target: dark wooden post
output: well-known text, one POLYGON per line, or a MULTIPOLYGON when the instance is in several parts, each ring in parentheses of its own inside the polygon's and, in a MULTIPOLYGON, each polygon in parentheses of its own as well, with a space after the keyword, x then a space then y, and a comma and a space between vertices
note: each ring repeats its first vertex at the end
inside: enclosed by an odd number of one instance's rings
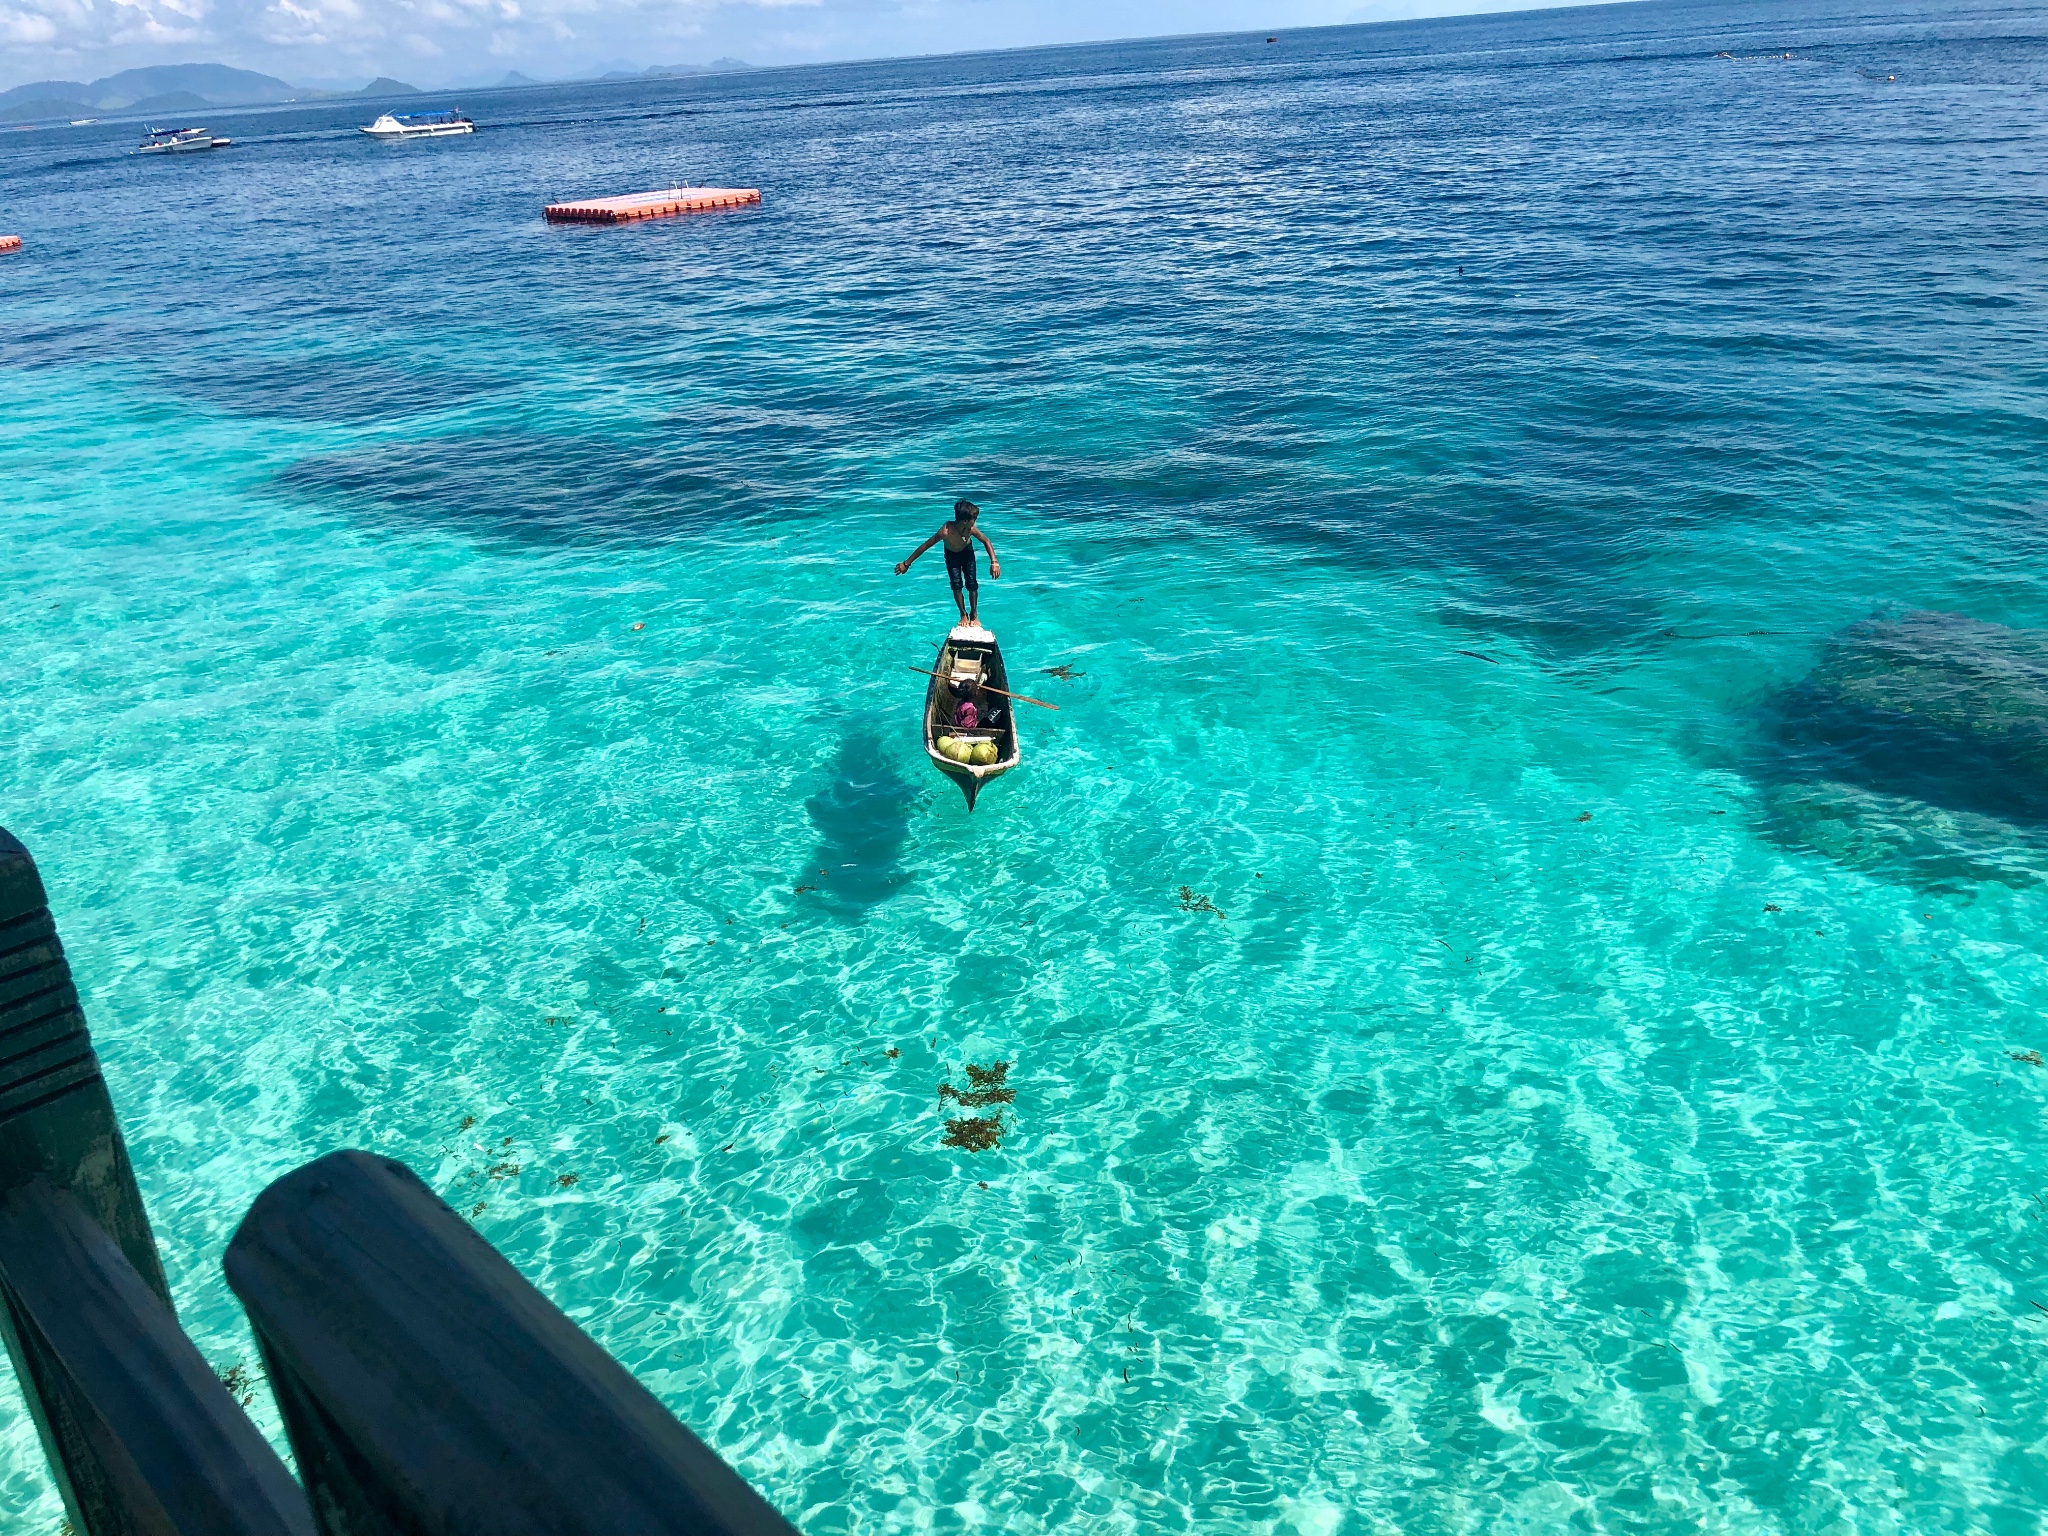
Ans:
POLYGON ((72 1522, 82 1536, 312 1536, 310 1516, 301 1490, 177 1324, 146 1216, 34 863, 19 841, 0 829, 0 1328, 72 1522))
POLYGON ((34 861, 19 840, 0 828, 0 1194, 39 1176, 70 1195, 113 1240, 167 1309, 173 1305, 147 1217, 34 861))
POLYGON ((149 1286, 71 1195, 38 1178, 11 1191, 0 1205, 0 1300, 24 1394, 33 1406, 75 1527, 85 1536, 312 1536, 313 1525, 302 1491, 149 1286))
POLYGON ((353 1151, 333 1153, 280 1179, 260 1196, 228 1247, 226 1277, 248 1310, 320 1530, 327 1536, 793 1536, 795 1532, 758 1494, 399 1162, 353 1151))

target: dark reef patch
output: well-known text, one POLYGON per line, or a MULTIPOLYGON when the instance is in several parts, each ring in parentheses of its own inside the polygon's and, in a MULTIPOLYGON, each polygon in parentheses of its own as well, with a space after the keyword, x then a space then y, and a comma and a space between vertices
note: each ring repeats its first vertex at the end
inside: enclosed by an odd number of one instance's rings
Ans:
MULTIPOLYGON (((1519 443, 1494 450, 1493 462, 1456 468, 1432 465, 1390 448, 1378 484, 1334 484, 1305 502, 1298 463, 1275 456, 1278 438, 1270 401, 1253 418, 1209 424, 1193 439, 1114 464, 1091 460, 1081 452, 971 464, 969 477, 999 484, 1030 484, 1035 503, 1061 508, 1068 519, 1117 519, 1126 529, 1168 531, 1181 519, 1257 532, 1312 569, 1445 572, 1452 590, 1437 616, 1448 627, 1476 637, 1512 639, 1547 664, 1567 665, 1656 646, 1668 625, 1674 594, 1640 579, 1641 553, 1697 523, 1762 514, 1754 498, 1690 492, 1672 476, 1659 488, 1594 478, 1553 444, 1519 443)), ((1332 419, 1291 446, 1311 460, 1356 432, 1355 423, 1332 419)))
POLYGON ((2014 629, 1947 613, 1910 612, 1862 621, 1833 636, 1811 673, 1766 702, 1751 774, 1765 789, 1775 835, 1857 867, 1953 889, 1984 880, 2031 885, 2048 872, 2048 632, 2014 629))
POLYGON ((1837 780, 1959 811, 2048 828, 2048 632, 2016 630, 1951 614, 1916 612, 1854 624, 1833 638, 1813 672, 1772 701, 1765 721, 1781 776, 1837 780))
POLYGON ((432 524, 532 543, 651 542, 683 536, 767 510, 772 504, 767 488, 709 469, 703 455, 606 437, 550 437, 502 434, 426 438, 303 460, 281 473, 274 482, 281 491, 375 524, 432 524))
POLYGON ((387 361, 320 353, 260 354, 203 351, 180 365, 176 387, 205 403, 206 408, 252 417, 349 422, 389 420, 460 405, 505 387, 504 382, 487 376, 432 368, 405 368, 387 361))

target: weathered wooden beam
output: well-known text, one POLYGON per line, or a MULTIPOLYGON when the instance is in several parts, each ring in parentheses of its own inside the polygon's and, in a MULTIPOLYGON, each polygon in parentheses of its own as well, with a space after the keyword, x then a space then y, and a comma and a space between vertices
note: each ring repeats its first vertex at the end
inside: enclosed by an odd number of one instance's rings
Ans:
POLYGON ((0 1328, 73 1524, 85 1536, 183 1532, 311 1533, 304 1497, 283 1466, 177 1325, 160 1259, 36 866, 21 842, 0 828, 0 1328))
POLYGON ((0 1192, 39 1177, 71 1193, 85 1211, 116 1241, 132 1266, 168 1309, 173 1305, 147 1217, 34 861, 19 840, 0 828, 0 1192))
POLYGON ((400 1162, 348 1150, 323 1157, 273 1183, 253 1205, 226 1252, 227 1279, 249 1312, 321 1532, 339 1536, 796 1536, 791 1525, 400 1162))
POLYGON ((312 1536, 313 1524, 302 1491, 181 1329, 169 1309, 71 1193, 36 1178, 0 1198, 0 1304, 25 1393, 38 1409, 52 1463, 63 1480, 73 1523, 84 1536, 312 1536))

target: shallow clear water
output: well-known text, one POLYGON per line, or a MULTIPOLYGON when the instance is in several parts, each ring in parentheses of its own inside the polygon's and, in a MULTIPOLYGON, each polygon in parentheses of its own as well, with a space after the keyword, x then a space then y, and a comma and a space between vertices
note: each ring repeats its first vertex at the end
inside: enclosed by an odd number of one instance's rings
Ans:
MULTIPOLYGON (((221 1366, 254 1357, 218 1264, 232 1226, 268 1179, 337 1145, 403 1157, 807 1531, 2028 1532, 2048 1508, 2044 1068, 2048 865, 2030 756, 1830 756, 1859 621, 1925 610, 2044 630, 2048 11, 1629 7, 473 97, 474 140, 373 146, 346 109, 221 115, 230 152, 138 162, 125 125, 0 138, 5 221, 29 247, 1 261, 1 818, 42 860, 188 1328, 221 1366), (960 493, 980 499, 1006 571, 983 605, 1026 692, 1025 762, 969 815, 917 746, 922 665, 951 616, 938 565, 889 574, 960 493), (541 201, 678 179, 762 186, 759 211, 608 230, 546 227, 541 201), (996 1152, 945 1149, 939 1085, 1002 1059, 1018 1096, 996 1152)), ((59 1513, 17 1398, 7 1398, 0 1496, 9 1529, 54 1529, 59 1513)))

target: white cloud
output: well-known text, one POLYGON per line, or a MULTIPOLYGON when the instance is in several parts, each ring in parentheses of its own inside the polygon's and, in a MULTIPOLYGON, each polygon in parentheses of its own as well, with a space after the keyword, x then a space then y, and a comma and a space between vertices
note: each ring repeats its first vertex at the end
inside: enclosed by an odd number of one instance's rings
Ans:
POLYGON ((8 8, 0 11, 0 43, 10 47, 41 48, 54 43, 58 35, 56 24, 50 17, 8 8))

